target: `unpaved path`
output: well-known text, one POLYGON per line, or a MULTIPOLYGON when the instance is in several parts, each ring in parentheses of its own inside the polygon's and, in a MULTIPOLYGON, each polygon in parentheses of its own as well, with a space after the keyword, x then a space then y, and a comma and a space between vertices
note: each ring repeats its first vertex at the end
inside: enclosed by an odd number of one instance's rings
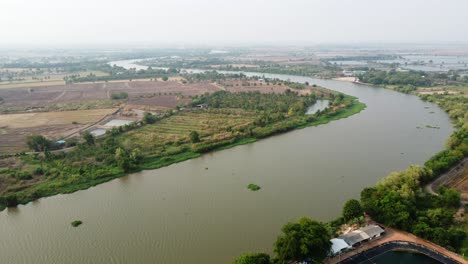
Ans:
POLYGON ((64 96, 67 92, 68 91, 64 90, 63 91, 61 94, 54 98, 49 101, 50 102, 54 102, 58 100, 64 96))
MULTIPOLYGON (((438 187, 447 182, 459 176, 460 173, 466 168, 468 168, 468 157, 466 158, 465 158, 455 166, 447 172, 443 174, 436 179, 425 186, 424 189, 427 192, 433 195, 439 195, 435 191, 438 187)), ((463 203, 467 203, 467 201, 463 201, 463 203)))

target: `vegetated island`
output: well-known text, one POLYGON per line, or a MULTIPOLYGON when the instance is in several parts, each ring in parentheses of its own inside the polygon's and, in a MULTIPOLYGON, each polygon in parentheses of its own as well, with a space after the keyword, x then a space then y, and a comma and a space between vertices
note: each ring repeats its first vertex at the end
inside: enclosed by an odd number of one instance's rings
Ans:
POLYGON ((255 184, 250 184, 246 187, 250 190, 253 191, 257 191, 261 189, 261 187, 255 184))
POLYGON ((77 227, 81 225, 83 222, 80 220, 76 220, 71 223, 71 224, 73 227, 77 227))
MULTIPOLYGON (((225 75, 214 72, 201 73, 203 74, 183 75, 171 84, 202 89, 208 86, 217 88, 215 92, 198 94, 188 97, 178 96, 182 103, 176 107, 154 108, 144 114, 141 120, 107 130, 103 136, 97 137, 88 131, 82 131, 81 137, 66 139, 73 142, 73 147, 63 151, 50 151, 57 148, 57 143, 41 135, 32 135, 28 137, 27 144, 34 152, 30 154, 3 155, 0 161, 3 167, 0 171, 0 209, 25 203, 43 197, 63 193, 69 193, 96 185, 127 174, 144 170, 155 169, 199 156, 206 152, 225 149, 244 144, 251 143, 263 138, 295 129, 323 124, 355 114, 364 109, 365 105, 353 97, 312 85, 257 77, 249 78, 242 74, 233 74, 225 75), (327 108, 312 114, 306 114, 307 108, 321 98, 331 101, 327 108)), ((157 94, 148 94, 149 98, 156 100, 161 96, 157 94)), ((129 94, 119 93, 119 98, 124 97, 134 100, 129 94)), ((159 84, 165 85, 169 80, 163 81, 159 84)))

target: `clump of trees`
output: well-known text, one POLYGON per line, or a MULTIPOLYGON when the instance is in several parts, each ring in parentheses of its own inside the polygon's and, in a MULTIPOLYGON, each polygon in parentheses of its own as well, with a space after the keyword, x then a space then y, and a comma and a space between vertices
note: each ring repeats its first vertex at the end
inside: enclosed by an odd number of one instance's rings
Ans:
POLYGON ((157 121, 157 117, 151 113, 150 112, 146 112, 143 117, 143 121, 147 124, 152 124, 156 122, 157 121))
POLYGON ((410 85, 414 87, 427 86, 431 86, 431 80, 424 75, 426 75, 424 72, 408 71, 403 72, 394 70, 386 71, 372 69, 358 76, 361 82, 368 83, 376 85, 410 85))
POLYGON ((346 202, 343 208, 342 215, 345 221, 348 221, 357 218, 362 217, 364 213, 363 209, 359 201, 355 199, 351 199, 346 202))
POLYGON ((196 143, 200 142, 200 137, 198 132, 196 131, 191 131, 189 135, 190 139, 190 140, 192 143, 196 143))
POLYGON ((306 112, 307 107, 316 102, 317 97, 315 93, 308 96, 299 96, 297 92, 287 89, 285 93, 281 94, 277 93, 260 93, 259 91, 234 93, 224 91, 220 91, 207 95, 200 96, 194 100, 192 104, 195 105, 204 103, 213 108, 234 108, 260 112, 272 117, 276 114, 287 114, 292 111, 295 114, 302 114, 306 112))
POLYGON ((330 236, 324 224, 305 217, 296 222, 291 222, 282 227, 282 232, 277 239, 275 243, 274 249, 280 263, 288 263, 291 261, 299 261, 322 262, 329 252, 331 244, 330 240, 330 236))
POLYGON ((128 93, 126 92, 121 92, 117 93, 113 93, 111 94, 111 98, 112 100, 116 100, 127 99, 128 97, 128 93))
POLYGON ((95 145, 95 139, 94 135, 90 133, 90 132, 86 130, 87 131, 84 131, 82 136, 85 141, 87 145, 95 145))
POLYGON ((179 73, 178 69, 171 68, 167 70, 163 69, 157 69, 149 68, 145 70, 143 69, 138 70, 134 69, 127 69, 115 65, 113 66, 108 65, 106 64, 98 64, 93 67, 97 69, 108 73, 109 75, 102 76, 98 76, 92 73, 85 76, 81 76, 76 74, 64 77, 64 81, 68 84, 74 83, 85 82, 107 81, 114 80, 127 80, 138 79, 155 78, 174 75, 179 73))
POLYGON ((453 216, 460 202, 459 197, 454 190, 445 192, 440 196, 431 196, 424 193, 421 187, 421 180, 429 178, 432 173, 430 169, 416 166, 411 166, 403 171, 393 173, 381 181, 374 187, 364 189, 361 194, 361 202, 366 212, 373 216, 374 219, 389 226, 405 230, 432 241, 438 244, 453 250, 458 250, 465 235, 464 231, 454 226, 454 221, 453 216))
POLYGON ((53 144, 51 140, 49 140, 43 136, 42 135, 32 134, 34 135, 29 135, 26 140, 27 146, 32 150, 38 152, 42 152, 48 150, 50 150, 53 144))

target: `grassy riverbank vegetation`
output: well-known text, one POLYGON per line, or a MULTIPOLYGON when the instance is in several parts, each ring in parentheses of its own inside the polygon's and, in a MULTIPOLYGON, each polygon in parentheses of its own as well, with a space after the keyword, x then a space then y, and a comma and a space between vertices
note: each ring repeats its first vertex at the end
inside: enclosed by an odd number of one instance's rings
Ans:
POLYGON ((460 194, 453 190, 439 189, 439 196, 433 196, 426 193, 422 189, 424 185, 432 181, 457 164, 468 155, 468 98, 465 93, 467 90, 465 85, 459 83, 465 81, 452 72, 445 74, 429 74, 421 72, 370 71, 360 77, 360 81, 384 86, 402 92, 419 95, 422 100, 436 103, 447 112, 457 128, 447 141, 446 148, 426 161, 423 168, 413 166, 404 171, 392 173, 385 179, 378 183, 376 187, 364 189, 361 195, 361 201, 366 211, 381 223, 408 231, 457 252, 467 255, 468 251, 467 222, 466 218, 455 220, 454 216, 460 205, 460 194), (452 87, 457 87, 457 93, 427 93, 417 92, 417 87, 424 87, 431 85, 432 89, 438 90, 442 83, 452 82, 452 87))
POLYGON ((34 155, 8 156, 0 160, 2 167, 0 171, 0 209, 25 203, 43 197, 63 193, 68 193, 93 186, 127 174, 145 169, 153 169, 200 156, 205 152, 224 149, 253 142, 261 138, 303 127, 322 124, 357 113, 366 107, 355 98, 338 93, 329 92, 325 93, 313 92, 309 94, 299 93, 294 90, 287 90, 283 94, 252 92, 240 92, 234 93, 223 91, 195 97, 191 105, 187 106, 185 110, 176 111, 171 109, 160 115, 144 119, 144 121, 109 130, 104 137, 94 138, 88 134, 78 142, 73 150, 67 152, 51 153, 47 147, 35 146, 42 152, 34 155), (305 115, 307 108, 319 98, 329 99, 331 103, 328 109, 312 115, 305 115), (197 105, 205 105, 200 109, 197 105), (196 132, 197 140, 193 139, 196 132))
MULTIPOLYGON (((454 214, 460 209, 460 194, 455 190, 443 187, 438 189, 438 196, 433 196, 423 190, 424 185, 433 180, 460 162, 468 153, 468 98, 462 89, 460 94, 451 94, 447 93, 435 94, 420 94, 421 99, 435 103, 442 107, 449 115, 454 122, 457 129, 448 139, 446 149, 436 154, 425 163, 423 167, 417 166, 411 166, 403 171, 391 173, 374 187, 366 188, 362 191, 360 201, 350 199, 344 206, 342 216, 324 224, 328 231, 328 239, 336 236, 340 226, 346 223, 357 223, 362 222, 362 211, 368 213, 373 219, 388 226, 404 230, 466 256, 468 255, 468 222, 465 217, 456 219, 454 214)), ((327 251, 326 246, 319 252, 309 252, 305 255, 299 254, 295 247, 303 244, 303 248, 311 247, 312 243, 306 238, 309 234, 297 228, 289 244, 294 246, 283 246, 278 250, 278 241, 275 245, 276 256, 270 259, 270 263, 288 263, 292 261, 312 260, 320 263, 325 258, 322 254, 327 251)), ((423 75, 420 74, 396 74, 408 81, 397 81, 403 85, 411 85, 423 75)), ((315 235, 311 238, 320 239, 327 235, 315 235)))

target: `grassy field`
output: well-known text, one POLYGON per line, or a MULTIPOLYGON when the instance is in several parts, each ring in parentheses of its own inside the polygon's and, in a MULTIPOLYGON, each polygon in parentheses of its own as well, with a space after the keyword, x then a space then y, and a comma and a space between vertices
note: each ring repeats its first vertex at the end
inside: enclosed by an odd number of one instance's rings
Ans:
POLYGON ((136 147, 138 147, 146 153, 154 154, 158 154, 166 149, 166 146, 171 144, 177 146, 189 142, 189 135, 191 131, 197 131, 203 141, 208 140, 218 140, 232 137, 233 132, 227 132, 228 128, 236 129, 241 126, 250 124, 255 118, 253 113, 242 111, 233 111, 229 114, 212 113, 199 111, 201 112, 183 112, 177 115, 172 116, 152 125, 148 125, 129 132, 120 138, 121 141, 130 141, 136 147))
POLYGON ((25 88, 25 87, 29 88, 32 87, 51 86, 63 85, 66 83, 62 80, 52 80, 50 81, 46 81, 22 82, 4 83, 0 83, 0 89, 20 88, 25 88))

